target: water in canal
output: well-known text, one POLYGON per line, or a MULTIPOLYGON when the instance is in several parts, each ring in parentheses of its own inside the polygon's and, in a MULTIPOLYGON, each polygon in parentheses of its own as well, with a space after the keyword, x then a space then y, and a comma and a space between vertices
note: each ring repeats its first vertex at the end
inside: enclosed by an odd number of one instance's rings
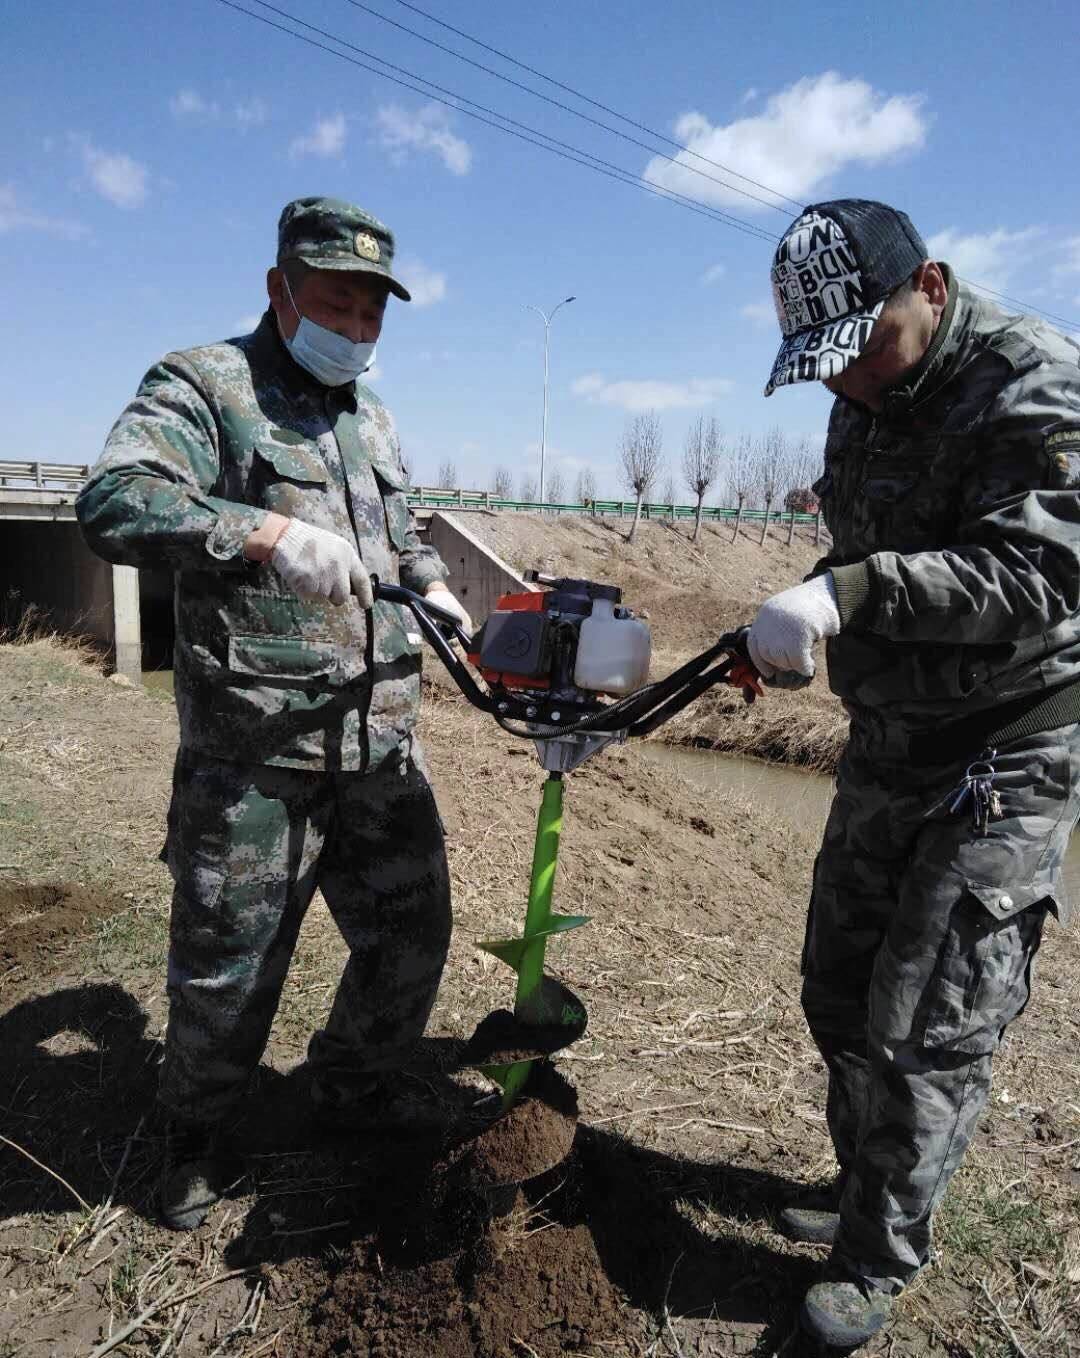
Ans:
MULTIPOLYGON (((679 774, 690 782, 714 792, 738 795, 786 820, 813 840, 817 840, 822 832, 831 802, 833 786, 831 778, 794 767, 771 764, 764 761, 648 741, 636 746, 645 758, 679 774)), ((1064 884, 1072 902, 1080 902, 1080 834, 1074 834, 1064 868, 1064 884)))

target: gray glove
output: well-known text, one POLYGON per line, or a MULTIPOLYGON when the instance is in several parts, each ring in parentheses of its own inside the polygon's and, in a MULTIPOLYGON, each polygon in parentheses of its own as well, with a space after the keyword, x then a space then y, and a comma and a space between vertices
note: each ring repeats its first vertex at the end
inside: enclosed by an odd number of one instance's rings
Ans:
POLYGON ((354 546, 336 534, 292 518, 289 524, 279 538, 270 556, 270 562, 288 586, 300 597, 306 599, 326 599, 337 605, 343 604, 354 594, 363 609, 373 607, 373 593, 370 578, 354 546))
POLYGON ((840 629, 840 619, 831 572, 826 572, 774 596, 763 604, 749 631, 747 645, 753 663, 767 683, 779 671, 797 673, 807 677, 814 676, 815 667, 811 652, 814 644, 824 638, 836 635, 840 629))

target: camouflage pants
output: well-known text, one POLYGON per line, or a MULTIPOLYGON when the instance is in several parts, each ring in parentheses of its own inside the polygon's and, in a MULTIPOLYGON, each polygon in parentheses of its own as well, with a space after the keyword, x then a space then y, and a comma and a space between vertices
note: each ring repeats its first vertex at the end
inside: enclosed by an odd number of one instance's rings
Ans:
POLYGON ((429 784, 412 757, 393 756, 369 774, 328 774, 276 767, 242 765, 181 751, 177 759, 166 854, 174 880, 168 972, 169 1016, 158 1096, 169 1113, 200 1122, 216 1122, 232 1112, 263 1052, 304 914, 318 887, 350 950, 325 1030, 315 1033, 307 1055, 321 1077, 346 1089, 368 1075, 398 1067, 422 1033, 435 998, 449 944, 451 925, 449 882, 442 830, 429 784))
POLYGON ((1059 871, 1080 809, 1080 727, 1067 727, 1022 739, 1000 750, 995 761, 1003 814, 982 838, 974 830, 970 808, 927 812, 960 781, 965 765, 915 770, 854 725, 817 861, 803 956, 803 1005, 813 1035, 829 1071, 827 1115, 843 1183, 836 1257, 886 1290, 899 1290, 926 1263, 931 1247, 931 1217, 968 1145, 989 1093, 992 1057, 1007 1024, 1025 1009, 1046 912, 1063 904, 1059 871))

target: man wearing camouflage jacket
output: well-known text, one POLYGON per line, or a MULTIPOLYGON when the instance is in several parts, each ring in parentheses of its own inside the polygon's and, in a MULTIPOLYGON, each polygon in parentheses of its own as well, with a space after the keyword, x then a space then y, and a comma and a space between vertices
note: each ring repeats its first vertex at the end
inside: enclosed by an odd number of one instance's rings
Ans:
POLYGON ((394 1075, 423 1031, 444 965, 452 923, 443 833, 413 733, 419 702, 421 640, 403 609, 372 598, 371 576, 430 595, 470 624, 445 583, 446 567, 416 536, 393 421, 377 397, 356 379, 370 366, 389 294, 410 300, 392 271, 394 238, 383 224, 347 202, 314 198, 291 202, 280 215, 277 265, 267 275, 270 306, 253 335, 168 355, 151 369, 109 436, 106 450, 78 499, 79 520, 91 546, 109 561, 175 570, 175 688, 181 732, 164 855, 174 880, 168 975, 170 1008, 158 1097, 170 1121, 161 1206, 169 1224, 187 1230, 201 1222, 233 1173, 221 1133, 261 1057, 304 913, 318 887, 351 950, 327 1023, 309 1044, 313 1099, 332 1116, 386 1124, 396 1112, 394 1075))
POLYGON ((828 1121, 840 1169, 835 1189, 787 1209, 783 1224, 798 1239, 833 1242, 826 1278, 808 1291, 800 1318, 805 1332, 829 1345, 859 1345, 886 1322, 892 1298, 929 1259, 932 1215, 972 1136, 989 1092, 992 1053, 1029 998, 1032 965, 1047 912, 1068 916, 1059 870, 1080 809, 1080 349, 1031 317, 1009 315, 958 282, 947 265, 934 263, 907 216, 879 203, 842 200, 808 207, 780 241, 771 275, 784 340, 765 394, 786 383, 821 380, 835 396, 818 493, 834 546, 807 581, 765 602, 748 635, 751 655, 767 679, 794 687, 813 673, 812 645, 826 637, 829 680, 852 720, 815 874, 802 963, 804 1010, 828 1070, 828 1121))

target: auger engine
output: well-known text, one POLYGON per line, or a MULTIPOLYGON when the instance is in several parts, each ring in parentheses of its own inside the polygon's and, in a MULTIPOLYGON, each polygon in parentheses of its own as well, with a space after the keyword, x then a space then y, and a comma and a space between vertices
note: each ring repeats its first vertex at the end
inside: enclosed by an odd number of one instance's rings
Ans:
POLYGON ((552 577, 534 570, 525 573, 525 581, 543 586, 543 591, 504 594, 473 639, 467 659, 480 671, 499 707, 500 694, 507 705, 501 710, 520 709, 520 699, 532 699, 525 710, 528 720, 558 725, 599 707, 598 696, 623 697, 640 688, 647 680, 651 655, 649 626, 621 604, 620 588, 582 579, 552 577))

